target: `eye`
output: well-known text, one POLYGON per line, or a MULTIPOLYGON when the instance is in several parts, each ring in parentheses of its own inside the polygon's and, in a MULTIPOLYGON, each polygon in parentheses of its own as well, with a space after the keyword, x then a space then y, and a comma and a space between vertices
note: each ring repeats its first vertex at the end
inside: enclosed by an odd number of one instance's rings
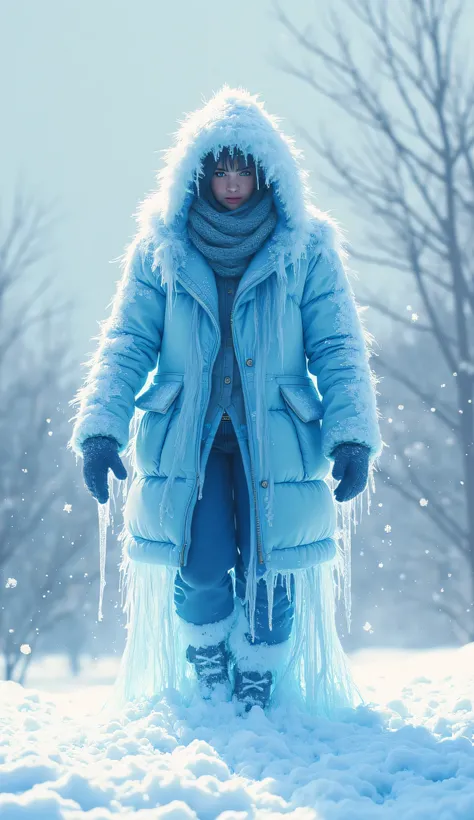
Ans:
POLYGON ((251 175, 251 171, 247 170, 240 172, 240 175, 249 176, 251 175))
POLYGON ((215 171, 215 176, 219 177, 217 178, 222 178, 222 176, 225 176, 225 172, 220 170, 219 171, 215 171))

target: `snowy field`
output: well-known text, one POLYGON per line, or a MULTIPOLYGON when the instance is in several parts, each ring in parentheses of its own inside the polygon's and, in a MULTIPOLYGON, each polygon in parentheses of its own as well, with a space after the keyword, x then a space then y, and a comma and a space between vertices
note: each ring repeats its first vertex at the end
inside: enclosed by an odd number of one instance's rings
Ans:
POLYGON ((257 708, 245 717, 237 717, 231 703, 212 707, 198 700, 187 708, 178 697, 128 708, 124 713, 110 716, 100 711, 115 671, 113 661, 85 670, 85 677, 72 687, 57 660, 48 659, 32 670, 30 688, 0 682, 0 820, 109 820, 117 817, 138 820, 246 820, 252 818, 307 820, 474 820, 474 644, 460 649, 422 653, 372 652, 353 656, 353 670, 370 706, 342 716, 337 722, 309 718, 282 707, 267 716, 257 708))

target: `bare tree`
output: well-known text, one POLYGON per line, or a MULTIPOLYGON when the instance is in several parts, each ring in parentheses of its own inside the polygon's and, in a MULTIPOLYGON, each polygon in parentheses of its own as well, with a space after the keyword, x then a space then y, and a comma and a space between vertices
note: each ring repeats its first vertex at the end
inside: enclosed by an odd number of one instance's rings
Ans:
POLYGON ((365 300, 397 327, 418 338, 409 367, 403 366, 388 348, 377 362, 377 370, 395 383, 423 410, 422 425, 426 425, 428 412, 436 417, 429 422, 433 442, 439 441, 428 464, 416 464, 406 448, 406 437, 390 434, 391 457, 385 460, 385 478, 408 504, 418 509, 431 524, 435 540, 445 546, 437 554, 441 573, 453 558, 464 566, 463 582, 454 597, 436 603, 455 624, 461 637, 474 639, 474 349, 474 74, 462 43, 463 3, 452 0, 404 0, 395 4, 369 0, 339 0, 343 14, 331 13, 328 28, 295 25, 280 5, 275 8, 280 22, 302 55, 298 65, 283 59, 279 65, 317 94, 329 99, 351 122, 350 145, 339 146, 335 132, 317 138, 305 131, 306 139, 329 169, 328 182, 356 207, 366 221, 365 246, 351 251, 354 259, 404 277, 413 307, 409 314, 399 308, 395 294, 389 300, 371 295, 365 300), (450 502, 445 504, 432 482, 434 461, 447 462, 441 443, 453 436, 457 446, 457 460, 450 450, 447 470, 460 474, 457 482, 452 481, 450 502))
POLYGON ((95 577, 92 572, 84 572, 85 549, 97 531, 95 515, 85 513, 85 494, 66 446, 69 434, 68 405, 77 368, 71 357, 69 305, 58 305, 50 291, 51 279, 42 280, 36 288, 30 280, 36 273, 35 266, 45 253, 47 220, 41 210, 33 207, 21 196, 17 196, 11 221, 0 240, 0 652, 4 659, 4 677, 22 682, 38 639, 80 608, 86 590, 95 577))

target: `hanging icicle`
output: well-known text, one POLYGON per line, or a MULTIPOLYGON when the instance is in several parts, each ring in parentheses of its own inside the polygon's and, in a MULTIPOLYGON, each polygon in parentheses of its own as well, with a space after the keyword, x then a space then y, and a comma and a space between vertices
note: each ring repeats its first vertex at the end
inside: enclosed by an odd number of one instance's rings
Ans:
POLYGON ((108 500, 105 504, 98 503, 99 539, 99 554, 100 576, 98 615, 98 622, 103 621, 103 599, 106 582, 105 576, 106 566, 107 531, 110 524, 110 496, 108 500))

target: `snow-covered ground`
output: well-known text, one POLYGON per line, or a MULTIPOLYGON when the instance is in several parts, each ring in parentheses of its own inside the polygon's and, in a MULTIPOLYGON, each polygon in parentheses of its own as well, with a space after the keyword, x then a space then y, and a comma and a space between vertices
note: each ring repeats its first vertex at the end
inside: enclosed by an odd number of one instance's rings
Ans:
POLYGON ((116 817, 138 820, 215 820, 246 820, 250 818, 305 820, 474 820, 474 644, 458 650, 446 649, 426 653, 372 652, 353 656, 354 673, 370 705, 335 722, 311 718, 282 707, 267 716, 257 708, 244 718, 236 716, 232 703, 211 706, 198 700, 187 708, 177 696, 159 702, 130 706, 125 712, 111 716, 99 711, 115 669, 113 661, 87 670, 87 685, 64 686, 63 670, 51 659, 32 669, 30 690, 11 683, 0 683, 0 819, 7 820, 109 820, 116 817))

